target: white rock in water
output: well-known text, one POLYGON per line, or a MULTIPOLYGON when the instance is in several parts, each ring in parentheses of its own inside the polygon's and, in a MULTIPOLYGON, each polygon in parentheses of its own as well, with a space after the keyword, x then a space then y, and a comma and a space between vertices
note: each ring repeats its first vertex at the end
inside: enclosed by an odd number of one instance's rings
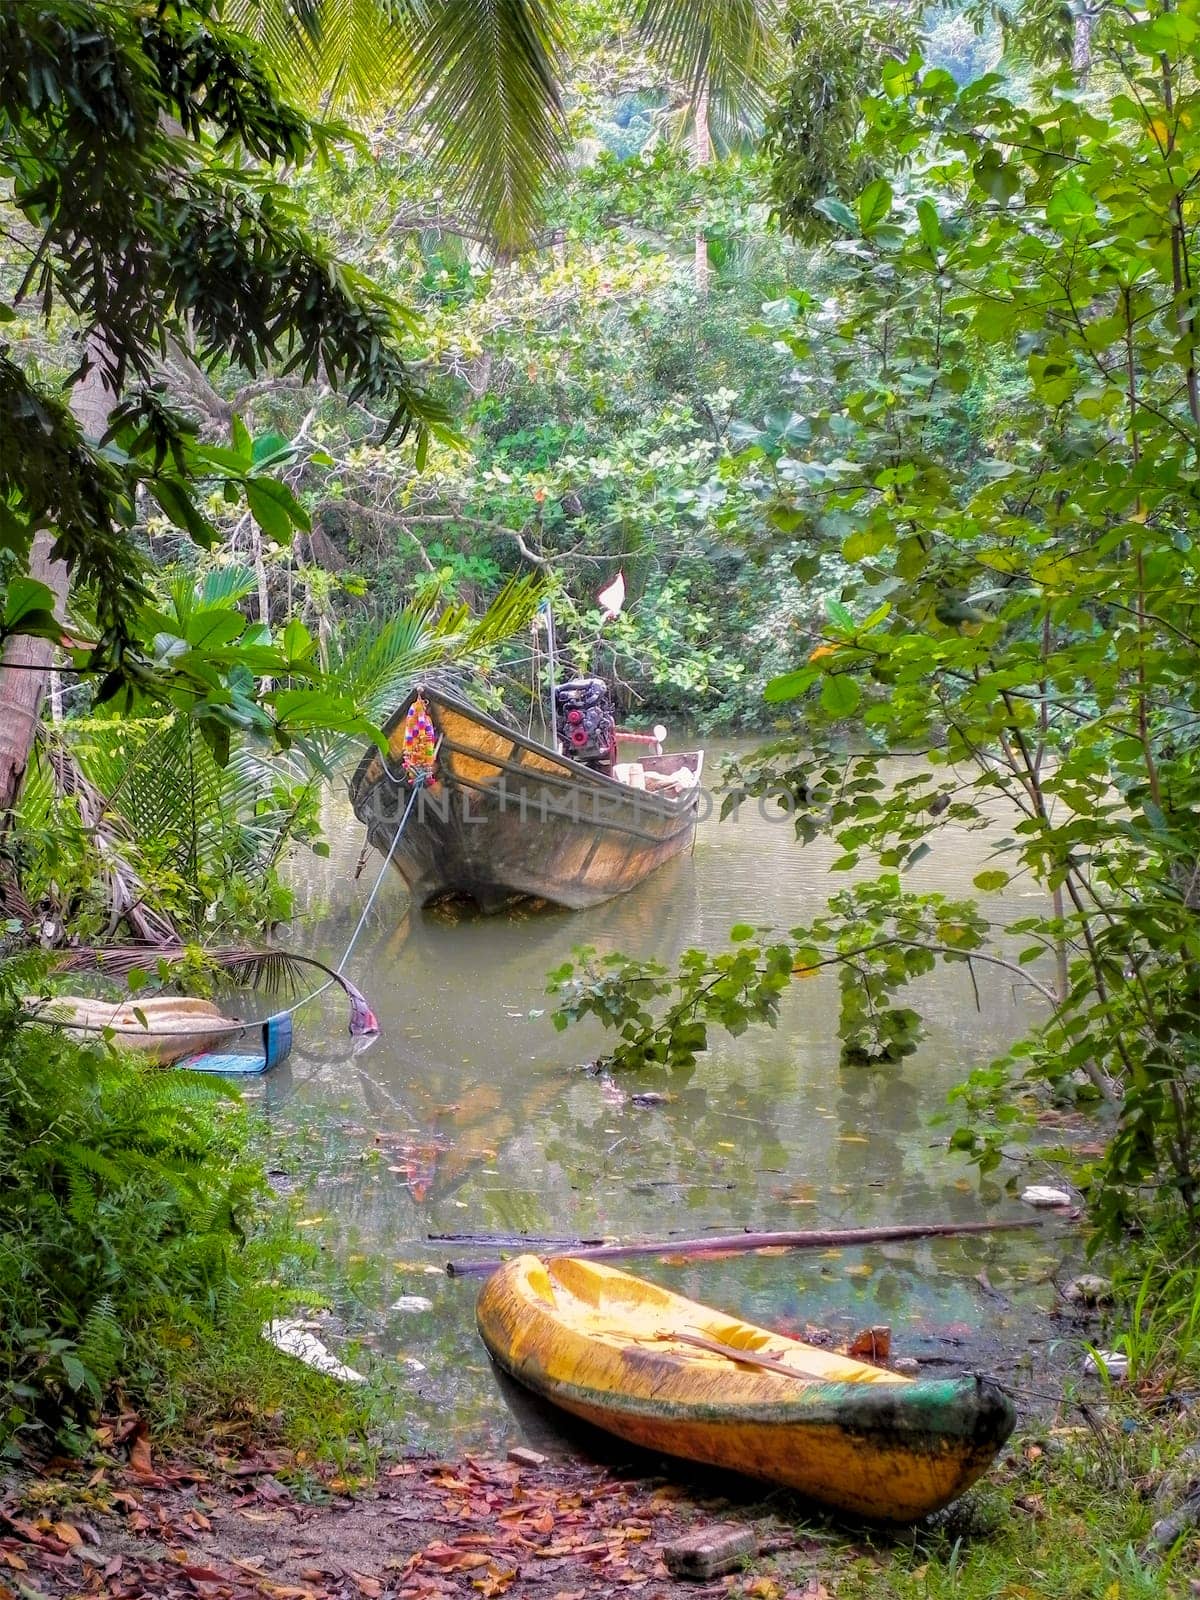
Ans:
POLYGON ((283 1352, 293 1356, 316 1370, 343 1382, 366 1382, 365 1376, 337 1359, 320 1340, 306 1330, 301 1322, 288 1319, 274 1320, 264 1325, 263 1336, 283 1352))
POLYGON ((1111 1280, 1097 1275, 1084 1274, 1069 1283, 1063 1291, 1063 1297, 1068 1303, 1097 1306, 1111 1302, 1113 1298, 1113 1289, 1111 1280))
POLYGON ((427 1370, 425 1364, 413 1357, 402 1357, 402 1365, 406 1370, 415 1374, 423 1373, 427 1370))
POLYGON ((1049 1207, 1072 1206, 1074 1202, 1071 1195, 1065 1190, 1043 1185, 1032 1185, 1023 1190, 1020 1197, 1023 1203, 1035 1207, 1049 1207))
POLYGON ((920 1371, 919 1361, 912 1357, 901 1356, 894 1359, 891 1364, 892 1370, 899 1374, 916 1377, 920 1371))
POLYGON ((422 1312, 433 1309, 433 1301, 427 1297, 419 1295, 402 1295, 389 1308, 394 1311, 413 1312, 422 1312))
POLYGON ((1085 1373, 1101 1376, 1106 1375, 1111 1380, 1121 1379, 1128 1375, 1129 1362, 1128 1357, 1123 1353, 1098 1350, 1093 1354, 1087 1354, 1083 1365, 1085 1373))

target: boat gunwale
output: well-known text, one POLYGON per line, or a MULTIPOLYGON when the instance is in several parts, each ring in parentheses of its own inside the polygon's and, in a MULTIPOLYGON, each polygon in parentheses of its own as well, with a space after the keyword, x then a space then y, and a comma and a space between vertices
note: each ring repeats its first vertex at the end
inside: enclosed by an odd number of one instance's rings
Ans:
MULTIPOLYGON (((675 831, 658 833, 637 828, 615 817, 600 816, 578 817, 563 817, 563 820, 598 828, 651 845, 658 845, 671 840, 694 824, 695 819, 682 811, 672 811, 668 817, 677 819, 680 825, 675 831)), ((458 792, 468 791, 492 802, 496 797, 495 786, 456 774, 452 785, 458 792)), ((392 822, 397 817, 365 819, 356 811, 355 815, 369 827, 373 821, 392 822)), ((572 787, 567 781, 555 779, 562 789, 569 792, 572 787)), ((636 801, 631 800, 626 803, 636 811, 636 801)), ((640 791, 632 790, 631 794, 638 795, 640 791)))
POLYGON ((771 1428, 834 1427, 850 1435, 871 1436, 883 1432, 950 1443, 958 1439, 976 1445, 1007 1440, 1015 1423, 1011 1399, 1002 1385, 980 1373, 894 1384, 877 1384, 847 1380, 804 1380, 798 1373, 796 1396, 732 1403, 631 1395, 623 1391, 591 1388, 551 1377, 542 1369, 512 1362, 492 1344, 481 1322, 478 1329, 491 1358, 507 1374, 546 1399, 572 1410, 577 1405, 592 1411, 631 1419, 711 1425, 735 1423, 771 1428), (1008 1423, 982 1437, 968 1425, 979 1421, 997 1399, 996 1418, 1008 1423), (955 1429, 944 1425, 947 1418, 956 1418, 964 1425, 955 1429))
MULTIPOLYGON (((591 785, 629 803, 637 803, 665 817, 685 818, 698 809, 699 783, 673 801, 651 791, 640 790, 574 760, 501 723, 473 705, 439 689, 414 689, 380 726, 387 739, 418 697, 441 704, 511 742, 514 746, 561 765, 566 773, 538 772, 536 777, 569 788, 574 783, 591 785)), ((367 770, 374 759, 379 758, 385 774, 396 787, 411 788, 407 781, 394 778, 387 765, 389 751, 372 744, 360 759, 348 784, 352 804, 356 811, 361 794, 369 793, 365 783, 367 770)), ((447 748, 527 776, 534 776, 532 769, 522 767, 520 763, 488 755, 448 741, 447 748)), ((678 756, 696 756, 695 773, 699 781, 703 768, 704 750, 677 752, 678 756)), ((455 774, 453 781, 457 784, 463 781, 455 774)))

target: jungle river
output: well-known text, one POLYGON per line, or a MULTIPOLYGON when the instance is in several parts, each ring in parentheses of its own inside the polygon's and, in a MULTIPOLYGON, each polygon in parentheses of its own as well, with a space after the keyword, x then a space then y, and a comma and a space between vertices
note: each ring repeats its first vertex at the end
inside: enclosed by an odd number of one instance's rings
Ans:
MULTIPOLYGON (((293 1057, 259 1090, 281 1158, 279 1184, 301 1183, 304 1224, 342 1284, 328 1341, 398 1384, 405 1438, 426 1449, 496 1448, 519 1437, 473 1327, 476 1280, 447 1278, 443 1262, 483 1254, 466 1244, 429 1235, 538 1235, 549 1239, 645 1237, 1031 1214, 946 1149, 949 1127, 930 1125, 952 1084, 1008 1045, 1037 1016, 1039 1003, 1010 976, 979 968, 977 993, 965 968, 941 968, 914 990, 927 1023, 926 1041, 902 1066, 840 1068, 835 977, 796 981, 777 1026, 714 1041, 689 1076, 615 1080, 583 1070, 602 1050, 599 1027, 551 1028, 545 975, 580 943, 668 960, 687 945, 723 946, 735 921, 789 927, 816 913, 845 876, 829 872, 835 845, 798 846, 788 819, 748 804, 735 822, 704 821, 693 852, 669 864, 638 889, 593 911, 478 918, 409 910, 401 879, 390 869, 346 969, 379 1015, 382 1037, 355 1055, 336 990, 300 1013, 293 1057), (638 1104, 644 1090, 670 1096, 662 1103, 638 1104)), ((1057 1342, 1046 1316, 1069 1241, 1057 1230, 823 1252, 640 1261, 634 1269, 706 1302, 795 1333, 812 1323, 844 1334, 867 1324, 890 1323, 894 1349, 943 1370, 956 1352, 1020 1375, 1029 1334, 1043 1350, 1057 1342)), ((355 878, 363 834, 342 798, 330 801, 330 858, 303 857, 295 877, 304 946, 330 962, 340 958, 381 866, 374 852, 355 878)), ((990 858, 995 838, 947 828, 909 882, 960 896, 990 858)), ((1037 910, 1040 897, 1016 883, 991 902, 1014 916, 1037 910)))

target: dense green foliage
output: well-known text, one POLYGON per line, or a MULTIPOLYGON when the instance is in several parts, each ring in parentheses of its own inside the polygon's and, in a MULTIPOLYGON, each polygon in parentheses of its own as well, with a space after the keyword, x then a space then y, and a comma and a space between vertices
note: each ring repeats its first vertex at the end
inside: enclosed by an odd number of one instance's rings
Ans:
MULTIPOLYGON (((30 1441, 44 1428, 69 1445, 118 1388, 124 1401, 164 1416, 186 1407, 221 1370, 231 1351, 255 1342, 273 1300, 260 1286, 267 1258, 246 1246, 247 1231, 267 1192, 264 1173, 248 1152, 249 1128, 232 1092, 215 1080, 141 1067, 104 1050, 79 1047, 53 1029, 31 1025, 18 1014, 19 990, 37 976, 25 963, 8 963, 0 977, 4 987, 0 1022, 0 1446, 30 1441)), ((265 1345, 258 1378, 271 1362, 265 1345)))
POLYGON ((952 1142, 992 1168, 1026 1117, 1012 1084, 1106 1102, 1114 1121, 1105 1160, 1079 1174, 1108 1230, 1161 1213, 1195 1222, 1200 1196, 1200 1016, 1197 875, 1195 484, 1200 425, 1192 290, 1198 221, 1194 192, 1200 17, 1186 4, 1111 25, 1104 99, 1079 98, 1068 74, 1040 83, 1032 104, 1010 98, 995 77, 965 86, 914 58, 884 69, 884 95, 869 102, 865 156, 886 170, 849 206, 833 197, 822 208, 843 233, 835 291, 820 302, 800 291, 779 334, 803 365, 790 439, 756 441, 728 466, 809 537, 813 556, 799 570, 815 578, 834 549, 849 570, 826 590, 826 622, 810 637, 809 658, 768 686, 767 699, 793 718, 793 730, 737 775, 737 792, 785 797, 802 840, 830 833, 843 849, 835 870, 873 862, 881 875, 834 898, 829 918, 760 940, 748 925, 736 957, 685 956, 661 1022, 643 1007, 664 979, 633 966, 625 1002, 611 962, 599 981, 567 973, 569 1010, 606 1011, 622 1029, 621 1058, 665 1057, 703 1045, 705 1021, 740 1025, 771 1011, 788 974, 834 963, 842 971, 846 1058, 894 1058, 913 1049, 920 1016, 893 997, 937 960, 1005 963, 1047 1001, 1047 1021, 1004 1062, 974 1076, 960 1096, 967 1119, 952 1142), (1051 912, 1008 921, 907 890, 902 874, 950 828, 995 826, 998 805, 1003 835, 975 887, 986 894, 1022 876, 1045 889, 1051 912), (928 770, 893 784, 881 764, 891 751, 929 751, 928 770))
MULTIPOLYGON (((0 538, 21 564, 43 530, 76 578, 77 663, 109 671, 105 692, 156 680, 131 623, 144 596, 141 554, 132 535, 139 492, 150 492, 171 522, 205 547, 217 538, 201 497, 214 489, 240 500, 272 537, 286 536, 306 518, 290 492, 263 469, 243 434, 227 449, 197 440, 195 427, 157 387, 157 360, 180 339, 201 367, 229 360, 251 373, 274 358, 311 379, 318 375, 384 407, 392 427, 425 426, 435 416, 402 348, 410 326, 401 308, 320 245, 262 163, 304 160, 325 151, 331 132, 281 102, 272 76, 204 0, 144 11, 111 4, 9 5, 0 24, 0 173, 15 220, 6 254, 11 286, 0 300, 0 317, 10 323, 32 295, 43 323, 61 306, 82 325, 70 385, 98 379, 110 418, 106 444, 86 437, 62 398, 6 355, 0 367, 0 538)), ((5 630, 62 634, 49 617, 51 597, 45 589, 9 606, 5 630)), ((221 717, 220 687, 211 684, 206 699, 211 718, 221 717)))

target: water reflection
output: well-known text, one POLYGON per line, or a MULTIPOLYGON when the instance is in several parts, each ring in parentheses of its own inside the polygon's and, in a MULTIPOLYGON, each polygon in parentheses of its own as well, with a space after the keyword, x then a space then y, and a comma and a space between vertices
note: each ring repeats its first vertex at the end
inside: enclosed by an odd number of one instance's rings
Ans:
MULTIPOLYGON (((383 1267, 354 1317, 383 1352, 417 1358, 427 1370, 411 1376, 406 1422, 413 1439, 435 1448, 494 1441, 513 1427, 473 1328, 474 1282, 438 1276, 440 1262, 463 1246, 430 1245, 429 1233, 628 1237, 979 1216, 977 1188, 928 1121, 953 1082, 1019 1034, 1032 1016, 1009 982, 979 980, 979 1004, 965 969, 941 969, 918 988, 929 1035, 918 1053, 898 1067, 842 1069, 838 1063, 836 981, 822 977, 799 984, 785 1000, 778 1027, 715 1040, 695 1070, 670 1080, 666 1104, 638 1105, 632 1096, 661 1082, 608 1081, 580 1069, 602 1046, 598 1028, 555 1034, 546 1017, 545 972, 579 942, 668 960, 689 944, 721 944, 738 919, 788 927, 818 912, 845 875, 829 873, 834 847, 795 845, 790 828, 747 807, 736 825, 703 824, 693 856, 675 860, 635 892, 587 912, 458 919, 447 913, 408 914, 399 879, 385 882, 348 970, 377 1010, 384 1036, 368 1053, 353 1055, 333 996, 301 1017, 291 1071, 263 1088, 270 1116, 321 1176, 313 1208, 322 1242, 344 1260, 363 1256, 383 1267), (431 1311, 388 1311, 405 1294, 432 1298, 431 1311)), ((832 1253, 639 1264, 637 1269, 697 1298, 788 1329, 890 1320, 903 1348, 917 1354, 944 1347, 945 1330, 1002 1323, 1010 1289, 1026 1281, 1030 1244, 1020 1235, 832 1253)), ((299 884, 313 952, 336 962, 355 926, 379 864, 353 879, 362 833, 346 808, 335 814, 330 859, 305 859, 299 884)), ((958 893, 989 856, 985 834, 949 834, 912 875, 913 886, 958 893)), ((1013 889, 1007 911, 1031 908, 1013 889)))

